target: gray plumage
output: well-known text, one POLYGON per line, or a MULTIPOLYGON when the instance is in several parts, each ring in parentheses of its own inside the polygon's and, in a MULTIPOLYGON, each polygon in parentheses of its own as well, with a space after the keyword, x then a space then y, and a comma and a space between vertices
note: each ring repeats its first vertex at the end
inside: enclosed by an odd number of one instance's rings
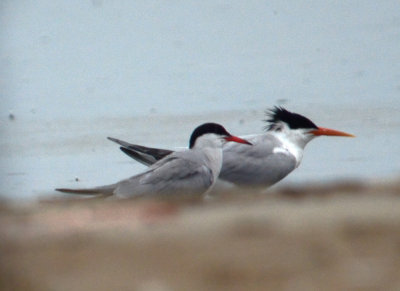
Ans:
MULTIPOLYGON (((267 112, 267 118, 266 132, 249 136, 242 137, 253 144, 252 148, 238 143, 228 143, 223 146, 223 161, 219 179, 231 183, 241 186, 255 186, 266 187, 271 186, 285 177, 300 165, 302 159, 305 146, 314 138, 322 135, 350 137, 354 135, 330 129, 318 127, 309 119, 299 114, 288 111, 281 107, 275 107, 267 112)), ((110 139, 121 145, 121 150, 136 160, 146 165, 150 165, 159 159, 169 155, 174 151, 163 149, 145 147, 129 143, 114 139, 110 139)))
MULTIPOLYGON (((241 137, 254 144, 251 147, 237 143, 228 143, 223 146, 223 161, 219 179, 231 183, 242 186, 270 186, 281 180, 297 167, 298 163, 295 156, 288 150, 280 139, 274 134, 268 132, 263 134, 245 136, 241 137)), ((169 150, 142 146, 123 142, 124 146, 120 149, 128 155, 141 163, 148 166, 158 159, 162 158, 176 152, 169 150)))
POLYGON ((122 198, 145 195, 155 195, 175 193, 201 194, 207 191, 214 183, 219 173, 220 165, 217 173, 213 172, 209 159, 205 153, 200 150, 194 149, 174 153, 158 161, 152 165, 144 172, 126 179, 114 184, 86 189, 71 189, 59 188, 55 190, 62 192, 89 195, 97 194, 110 195, 122 198))
POLYGON ((288 150, 284 150, 284 146, 282 142, 272 134, 263 134, 259 135, 247 136, 243 137, 252 143, 253 147, 243 147, 239 144, 226 144, 223 148, 223 161, 219 179, 242 186, 269 186, 281 180, 296 168, 296 158, 288 150), (274 149, 282 149, 278 153, 274 149))
MULTIPOLYGON (((221 170, 222 162, 222 146, 228 141, 240 142, 249 144, 248 142, 239 138, 232 136, 220 125, 213 123, 206 123, 196 128, 192 134, 190 140, 191 148, 186 150, 172 153, 161 158, 159 155, 154 154, 149 160, 160 158, 144 172, 126 179, 114 184, 86 189, 76 189, 58 188, 57 191, 69 193, 92 195, 98 194, 111 195, 119 197, 130 197, 144 195, 153 195, 182 193, 191 195, 194 194, 202 194, 208 191, 215 183, 221 170)), ((119 140, 110 138, 112 140, 123 146, 129 146, 129 144, 119 140)), ((144 147, 140 147, 142 151, 144 147)))

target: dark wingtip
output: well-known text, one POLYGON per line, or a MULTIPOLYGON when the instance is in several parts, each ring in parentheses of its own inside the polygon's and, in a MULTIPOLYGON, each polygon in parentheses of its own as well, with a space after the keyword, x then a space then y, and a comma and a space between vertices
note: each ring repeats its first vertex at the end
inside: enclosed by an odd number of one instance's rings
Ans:
POLYGON ((70 189, 64 188, 56 188, 55 191, 62 192, 66 192, 70 189))
POLYGON ((134 151, 124 147, 120 147, 120 150, 132 158, 136 159, 140 157, 140 155, 134 151))
POLYGON ((113 141, 114 142, 118 142, 118 139, 110 137, 107 137, 107 139, 113 141))
POLYGON ((94 194, 101 194, 96 190, 82 189, 78 189, 60 188, 56 188, 55 191, 62 192, 62 193, 79 194, 87 195, 94 194))

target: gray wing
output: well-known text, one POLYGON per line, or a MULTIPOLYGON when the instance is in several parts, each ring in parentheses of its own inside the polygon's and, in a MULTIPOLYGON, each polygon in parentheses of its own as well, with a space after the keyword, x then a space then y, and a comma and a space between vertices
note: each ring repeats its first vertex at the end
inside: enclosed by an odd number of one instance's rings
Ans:
POLYGON ((119 148, 126 154, 137 161, 143 164, 148 166, 153 164, 167 156, 174 151, 168 150, 155 148, 147 147, 129 143, 112 137, 108 137, 108 139, 122 146, 119 148))
POLYGON ((252 138, 246 138, 254 145, 250 147, 235 143, 228 143, 223 149, 223 164, 219 178, 232 183, 245 186, 248 185, 269 186, 279 181, 296 168, 296 161, 294 157, 288 153, 280 152, 274 154, 274 148, 281 146, 280 142, 274 138, 263 136, 255 136, 252 138))
POLYGON ((214 178, 210 169, 204 165, 175 155, 170 155, 150 167, 149 170, 137 176, 132 177, 123 181, 119 182, 114 195, 125 197, 147 194, 155 194, 180 193, 201 194, 208 190, 214 182, 214 178))

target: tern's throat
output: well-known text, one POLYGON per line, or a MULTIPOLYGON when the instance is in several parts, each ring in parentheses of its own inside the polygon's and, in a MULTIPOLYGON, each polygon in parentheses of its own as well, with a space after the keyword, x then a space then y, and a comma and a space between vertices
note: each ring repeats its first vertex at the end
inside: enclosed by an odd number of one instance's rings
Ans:
POLYGON ((294 156, 296 160, 296 167, 298 167, 303 157, 304 149, 308 142, 312 140, 313 136, 306 134, 302 131, 290 130, 292 131, 280 132, 275 132, 275 136, 280 140, 282 144, 282 148, 290 154, 294 156))
POLYGON ((203 159, 205 164, 212 172, 214 177, 214 181, 216 181, 219 175, 222 165, 222 147, 225 142, 223 138, 215 134, 206 134, 199 137, 195 142, 194 149, 202 152, 203 159))
POLYGON ((222 166, 223 157, 223 153, 222 148, 217 148, 207 147, 202 149, 203 152, 206 165, 210 168, 212 172, 214 177, 214 182, 217 179, 221 170, 222 166))

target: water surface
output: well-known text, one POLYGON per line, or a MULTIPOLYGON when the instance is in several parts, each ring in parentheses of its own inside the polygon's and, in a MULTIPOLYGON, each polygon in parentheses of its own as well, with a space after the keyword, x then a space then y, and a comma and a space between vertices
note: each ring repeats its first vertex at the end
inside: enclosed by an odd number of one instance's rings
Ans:
POLYGON ((145 168, 124 155, 105 137, 110 136, 145 145, 169 148, 186 146, 192 129, 204 121, 220 122, 236 135, 262 132, 265 109, 278 104, 309 117, 318 125, 354 133, 356 139, 320 137, 308 144, 302 165, 279 185, 341 179, 382 179, 400 176, 400 170, 400 80, 400 4, 396 1, 363 1, 357 4, 349 2, 311 4, 305 1, 286 3, 278 1, 261 2, 202 1, 169 2, 157 1, 42 1, 5 1, 1 3, 0 58, 0 86, 2 102, 0 109, 0 168, 1 197, 26 199, 58 194, 52 190, 56 187, 79 187, 111 183, 139 172, 145 168))

